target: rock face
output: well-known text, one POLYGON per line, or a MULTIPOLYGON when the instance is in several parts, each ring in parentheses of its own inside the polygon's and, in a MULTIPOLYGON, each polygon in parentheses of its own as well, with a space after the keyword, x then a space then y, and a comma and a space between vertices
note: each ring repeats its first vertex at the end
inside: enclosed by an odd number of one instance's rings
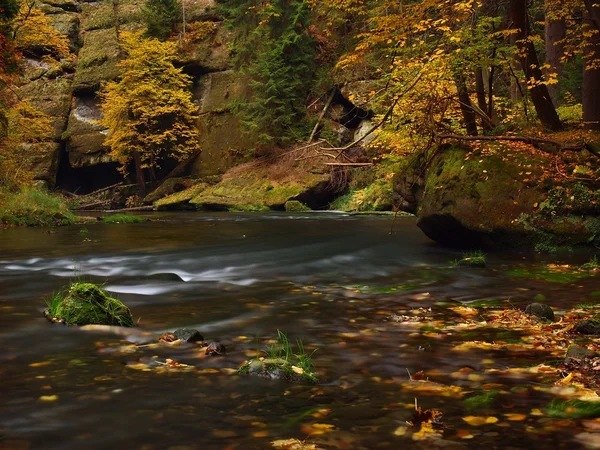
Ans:
POLYGON ((426 168, 419 166, 398 175, 395 180, 396 203, 404 206, 407 211, 416 210, 419 221, 418 225, 429 238, 446 245, 465 248, 534 247, 540 250, 550 250, 557 247, 593 243, 600 239, 600 201, 600 193, 591 181, 587 184, 565 178, 558 187, 546 174, 556 172, 554 156, 538 151, 518 151, 501 145, 484 153, 465 146, 442 146, 426 168))
MULTIPOLYGON (((20 89, 22 97, 29 99, 34 106, 52 118, 53 131, 40 142, 24 146, 22 152, 27 168, 34 172, 35 179, 42 180, 51 188, 56 185, 59 166, 63 177, 70 177, 62 184, 70 189, 82 181, 77 178, 89 177, 92 169, 95 176, 114 183, 115 167, 104 144, 106 133, 97 123, 101 116, 97 94, 103 82, 118 79, 120 55, 114 27, 112 4, 108 2, 65 0, 41 0, 40 7, 51 19, 53 27, 68 38, 70 49, 78 57, 72 62, 65 62, 58 68, 52 68, 40 58, 30 57, 26 60, 24 82, 20 89)), ((203 153, 196 161, 192 171, 194 176, 207 176, 223 173, 233 165, 251 144, 242 136, 240 123, 230 110, 231 102, 246 99, 249 94, 247 79, 231 71, 231 32, 224 27, 222 19, 216 11, 214 0, 199 0, 187 5, 186 11, 191 39, 184 45, 176 64, 194 77, 195 95, 201 110, 198 126, 203 137, 203 153)), ((139 0, 121 0, 120 5, 120 24, 122 31, 138 31, 144 28, 142 9, 143 2, 139 0)))

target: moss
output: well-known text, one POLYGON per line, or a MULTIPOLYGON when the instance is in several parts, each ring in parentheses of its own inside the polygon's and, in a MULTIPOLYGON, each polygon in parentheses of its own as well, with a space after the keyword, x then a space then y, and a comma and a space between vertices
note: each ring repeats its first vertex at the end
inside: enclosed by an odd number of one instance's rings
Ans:
POLYGON ((305 174, 302 180, 287 178, 277 182, 267 179, 268 174, 261 171, 255 171, 224 177, 219 184, 207 188, 198 195, 191 199, 190 204, 194 204, 200 209, 206 208, 211 209, 223 209, 235 211, 262 211, 272 209, 283 209, 286 202, 303 193, 309 188, 327 180, 329 176, 318 174, 305 174))
POLYGON ((99 89, 102 82, 112 80, 118 77, 119 71, 117 64, 119 60, 119 49, 114 29, 91 30, 85 33, 83 45, 79 53, 77 66, 74 78, 74 89, 77 91, 95 91, 99 89))
POLYGON ((475 267, 482 268, 486 267, 486 255, 481 251, 475 251, 469 252, 463 254, 462 258, 457 260, 453 261, 453 265, 457 266, 470 267, 475 267))
POLYGON ((135 215, 129 214, 112 214, 114 215, 106 216, 102 217, 102 222, 111 224, 120 223, 141 223, 146 221, 146 219, 135 215))
POLYGON ((0 223, 4 224, 22 226, 55 226, 74 224, 78 220, 68 208, 64 200, 60 197, 43 191, 27 188, 16 193, 12 193, 4 191, 0 191, 0 223))
POLYGON ((100 287, 92 283, 77 282, 70 285, 64 292, 54 295, 48 303, 47 316, 53 319, 64 320, 67 325, 84 325, 91 324, 114 325, 129 327, 135 326, 131 312, 120 300, 111 297, 100 287))
POLYGON ((167 209, 185 206, 188 204, 190 200, 198 195, 209 186, 205 183, 199 183, 185 190, 173 194, 163 198, 155 202, 154 206, 159 209, 167 209))
MULTIPOLYGON (((96 3, 83 3, 82 7, 83 11, 82 18, 82 28, 87 31, 102 29, 110 29, 114 27, 113 7, 111 2, 100 2, 96 3)), ((143 21, 143 11, 142 13, 143 0, 120 0, 119 5, 119 21, 121 25, 133 23, 142 25, 143 21)))
POLYGON ((300 212, 311 211, 311 208, 310 208, 304 204, 296 200, 290 200, 285 203, 284 207, 287 212, 300 212))
POLYGON ((594 275, 586 271, 579 271, 577 268, 573 269, 564 268, 566 269, 559 268, 555 269, 546 267, 530 268, 519 267, 511 269, 506 272, 507 276, 515 278, 537 279, 555 283, 570 284, 584 278, 587 278, 594 275))

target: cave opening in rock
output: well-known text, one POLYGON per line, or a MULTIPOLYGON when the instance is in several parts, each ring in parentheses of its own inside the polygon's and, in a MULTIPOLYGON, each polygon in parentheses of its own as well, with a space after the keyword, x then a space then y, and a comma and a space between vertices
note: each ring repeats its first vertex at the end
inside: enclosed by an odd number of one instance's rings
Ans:
POLYGON ((124 181, 124 176, 118 171, 119 165, 116 163, 100 163, 92 166, 74 167, 71 166, 67 152, 63 151, 61 155, 57 176, 56 188, 58 189, 79 194, 87 194, 124 181))

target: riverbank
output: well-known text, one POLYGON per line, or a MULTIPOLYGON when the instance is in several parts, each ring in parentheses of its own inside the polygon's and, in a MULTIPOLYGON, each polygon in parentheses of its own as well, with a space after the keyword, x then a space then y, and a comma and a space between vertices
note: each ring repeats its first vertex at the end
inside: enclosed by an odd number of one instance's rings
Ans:
POLYGON ((57 226, 70 225, 80 221, 71 211, 66 201, 60 196, 42 190, 38 190, 31 188, 23 188, 17 192, 5 190, 0 190, 0 227, 21 226, 48 226, 52 227, 57 226))

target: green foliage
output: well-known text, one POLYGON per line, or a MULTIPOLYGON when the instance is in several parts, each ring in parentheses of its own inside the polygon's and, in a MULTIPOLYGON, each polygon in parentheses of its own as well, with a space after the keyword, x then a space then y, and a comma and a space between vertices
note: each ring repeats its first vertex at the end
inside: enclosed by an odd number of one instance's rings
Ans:
POLYGON ((461 259, 457 259, 451 263, 455 266, 474 267, 479 267, 481 268, 486 267, 486 254, 480 250, 469 252, 464 253, 461 259))
POLYGON ((464 400, 464 404, 465 408, 469 411, 485 408, 491 407, 500 394, 500 392, 496 390, 490 390, 481 394, 472 396, 464 400))
POLYGON ((308 4, 302 0, 277 0, 267 3, 240 0, 223 3, 222 7, 231 24, 237 24, 243 21, 245 25, 238 30, 238 63, 252 78, 251 85, 253 92, 252 101, 236 105, 236 109, 246 130, 261 144, 284 144, 302 139, 311 131, 307 122, 305 103, 307 96, 310 91, 314 75, 315 43, 308 33, 310 15, 308 4))
POLYGON ((296 200, 290 200, 285 203, 284 207, 287 212, 299 212, 312 211, 309 207, 302 203, 296 200))
POLYGON ((146 35, 162 40, 167 40, 172 33, 181 16, 181 8, 177 0, 146 0, 143 12, 147 28, 146 35))
POLYGON ((127 55, 119 64, 122 73, 120 81, 106 84, 101 94, 103 118, 101 122, 109 131, 109 135, 105 142, 111 149, 110 155, 122 165, 122 171, 127 173, 128 165, 136 152, 140 155, 142 168, 158 168, 163 158, 172 157, 180 161, 199 149, 199 136, 195 123, 198 108, 193 102, 189 89, 191 85, 191 78, 173 65, 176 54, 176 44, 172 42, 161 42, 155 39, 144 40, 139 33, 123 33, 123 48, 127 55))
POLYGON ((0 224, 4 224, 22 226, 51 226, 68 225, 76 222, 77 218, 71 212, 62 198, 56 195, 43 191, 30 188, 23 188, 18 193, 13 193, 6 190, 0 191, 0 224))
POLYGON ((102 220, 103 223, 108 223, 112 224, 119 223, 141 223, 145 221, 143 218, 135 215, 127 214, 115 214, 103 217, 102 220))
POLYGON ((580 400, 563 401, 559 400, 554 400, 548 405, 547 412, 550 417, 561 418, 593 418, 600 417, 600 402, 591 402, 580 400))
POLYGON ((595 255, 591 257, 590 261, 584 264, 579 268, 582 270, 586 270, 591 271, 600 269, 600 264, 598 260, 596 255, 595 255))
POLYGON ((129 327, 135 326, 131 312, 120 300, 110 297, 103 289, 92 283, 74 282, 62 292, 54 294, 48 303, 48 315, 52 318, 64 320, 68 325, 81 325, 92 324, 115 325, 129 327))
POLYGON ((313 371, 312 356, 318 349, 313 350, 310 354, 306 352, 303 342, 298 338, 296 342, 297 348, 297 352, 295 353, 287 335, 278 329, 277 334, 277 342, 268 346, 264 352, 265 357, 258 356, 247 361, 239 368, 239 373, 244 374, 255 374, 270 377, 277 377, 281 376, 286 379, 307 381, 313 383, 317 381, 316 376, 313 371))

